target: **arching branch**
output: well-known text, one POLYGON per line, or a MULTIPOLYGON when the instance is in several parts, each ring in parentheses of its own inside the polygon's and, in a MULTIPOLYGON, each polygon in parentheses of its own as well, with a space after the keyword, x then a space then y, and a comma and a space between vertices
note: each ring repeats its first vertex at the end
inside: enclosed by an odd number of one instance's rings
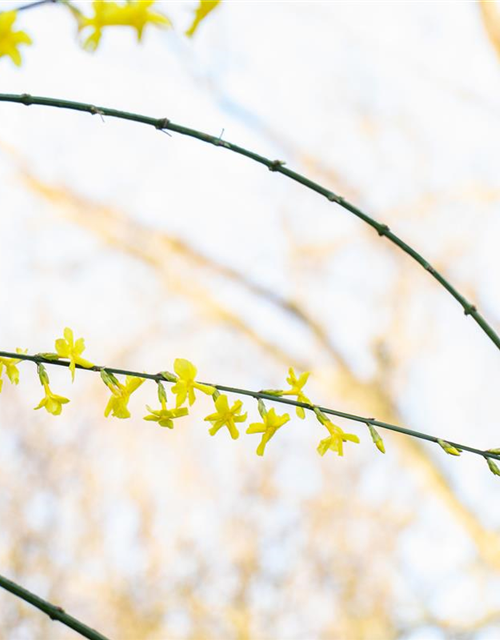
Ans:
POLYGON ((500 336, 477 310, 476 306, 469 301, 437 270, 419 253, 390 230, 387 225, 378 221, 329 189, 286 167, 282 160, 272 160, 247 149, 206 133, 174 123, 167 118, 157 118, 105 107, 100 107, 87 103, 23 94, 0 94, 0 102, 18 103, 27 106, 38 105, 84 112, 96 115, 112 117, 152 126, 161 131, 171 131, 185 135, 244 156, 267 167, 270 171, 279 173, 299 183, 352 213, 374 229, 380 237, 385 237, 419 264, 438 281, 461 306, 466 316, 470 315, 492 342, 500 349, 500 336))

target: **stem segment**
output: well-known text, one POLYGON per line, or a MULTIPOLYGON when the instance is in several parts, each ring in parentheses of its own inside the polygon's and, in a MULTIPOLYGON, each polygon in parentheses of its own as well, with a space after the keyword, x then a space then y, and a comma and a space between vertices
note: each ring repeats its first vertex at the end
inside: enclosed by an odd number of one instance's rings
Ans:
POLYGON ((362 220, 376 231, 378 235, 387 239, 412 258, 436 279, 461 306, 466 316, 470 315, 492 342, 500 349, 500 337, 479 312, 474 304, 469 301, 439 272, 420 254, 391 231, 387 225, 377 221, 337 194, 302 175, 285 167, 284 162, 267 158, 247 149, 225 141, 221 136, 215 136, 171 122, 168 118, 155 118, 143 115, 105 107, 98 107, 92 104, 25 94, 0 94, 0 102, 20 103, 27 106, 38 105, 85 112, 95 115, 112 117, 149 125, 163 131, 171 131, 203 141, 244 156, 267 167, 270 171, 280 173, 327 198, 331 202, 336 203, 362 220))
POLYGON ((56 606, 34 594, 16 583, 0 575, 0 587, 6 590, 35 607, 47 615, 53 620, 58 621, 77 632, 82 636, 91 640, 108 640, 107 638, 95 630, 89 627, 64 611, 60 606, 56 606))
POLYGON ((14 9, 17 12, 24 11, 35 8, 39 7, 46 4, 54 4, 58 2, 60 0, 36 0, 38 1, 34 2, 20 6, 14 9))

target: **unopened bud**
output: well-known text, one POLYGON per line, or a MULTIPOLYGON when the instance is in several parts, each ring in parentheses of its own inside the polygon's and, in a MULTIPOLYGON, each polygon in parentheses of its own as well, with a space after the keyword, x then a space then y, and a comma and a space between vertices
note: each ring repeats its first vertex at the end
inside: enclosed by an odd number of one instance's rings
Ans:
POLYGON ((162 371, 161 374, 165 379, 167 381, 171 383, 173 383, 177 382, 178 378, 176 375, 170 372, 166 371, 162 371))
POLYGON ((377 431, 371 424, 367 424, 374 444, 380 452, 385 454, 385 448, 384 443, 382 438, 377 431))
POLYGON ((444 451, 450 455, 459 456, 460 456, 461 452, 461 451, 444 440, 438 439, 437 441, 438 443, 444 451))
POLYGON ((487 463, 490 470, 494 475, 500 476, 500 470, 495 462, 489 458, 487 458, 487 463))

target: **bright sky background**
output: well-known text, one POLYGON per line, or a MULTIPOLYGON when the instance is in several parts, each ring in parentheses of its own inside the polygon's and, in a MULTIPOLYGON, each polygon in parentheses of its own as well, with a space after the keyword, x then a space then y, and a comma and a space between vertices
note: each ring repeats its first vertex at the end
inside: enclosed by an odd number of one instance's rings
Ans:
MULTIPOLYGON (((341 208, 252 162, 206 144, 139 125, 79 113, 1 103, 0 108, 0 348, 48 351, 67 325, 86 338, 89 359, 150 372, 170 368, 174 357, 187 357, 197 364, 202 379, 249 388, 283 387, 287 365, 268 348, 272 344, 294 364, 312 369, 311 394, 320 404, 384 420, 387 407, 367 388, 377 378, 405 426, 477 447, 499 447, 498 401, 499 353, 462 309, 417 265, 341 208), (293 317, 217 273, 193 268, 168 251, 156 267, 139 256, 153 250, 150 234, 163 233, 185 242, 205 256, 302 305, 319 323, 350 371, 351 383, 311 332, 293 317), (139 226, 135 230, 78 206, 58 206, 24 181, 27 177, 118 213, 139 226), (222 307, 247 325, 246 333, 220 314, 222 307), (259 346, 249 336, 249 328, 263 337, 259 346)), ((476 2, 226 2, 204 22, 192 42, 181 35, 190 23, 194 2, 156 2, 175 24, 171 32, 148 28, 140 47, 131 31, 108 31, 95 55, 86 53, 77 45, 74 20, 63 7, 49 6, 23 14, 18 21, 33 37, 35 46, 25 49, 21 70, 0 58, 0 91, 66 98, 161 117, 208 132, 277 159, 341 194, 384 223, 446 273, 459 290, 472 299, 494 327, 500 330, 499 253, 500 65, 484 29, 476 2)), ((300 512, 301 501, 328 490, 348 495, 355 475, 357 492, 371 504, 388 506, 415 519, 398 540, 391 560, 402 639, 435 640, 450 637, 443 620, 468 624, 500 607, 498 482, 481 459, 465 454, 458 460, 432 446, 422 445, 461 503, 490 535, 492 562, 487 564, 466 532, 460 516, 429 490, 428 477, 398 445, 403 436, 386 437, 387 456, 379 456, 362 427, 349 425, 363 443, 347 446, 345 459, 315 454, 320 431, 311 417, 306 425, 293 416, 290 428, 270 443, 264 463, 254 455, 256 435, 232 442, 222 434, 209 439, 203 417, 212 410, 207 399, 197 404, 186 430, 166 433, 141 421, 142 404, 154 402, 154 388, 141 387, 131 421, 103 420, 106 392, 90 375, 80 374, 72 388, 63 372, 53 373, 54 387, 73 400, 59 419, 31 412, 40 392, 34 373, 26 367, 25 378, 16 390, 5 382, 0 404, 0 463, 12 459, 12 476, 18 472, 13 418, 56 443, 74 446, 89 437, 88 463, 103 485, 103 504, 117 498, 108 518, 110 556, 134 573, 141 562, 133 554, 134 519, 120 499, 121 481, 140 475, 145 491, 157 498, 158 487, 171 487, 160 502, 160 534, 169 537, 188 533, 220 560, 220 521, 237 512, 238 496, 250 474, 267 463, 281 492, 273 510, 262 516, 263 527, 282 526, 300 512), (406 631, 421 609, 431 613, 435 624, 406 631), (189 484, 181 469, 194 456, 198 476, 189 484), (332 466, 336 485, 325 488, 322 473, 332 466)), ((292 616, 275 631, 283 638, 314 639, 325 603, 312 593, 303 621, 292 616)), ((500 623, 496 620, 468 638, 491 640, 500 636, 500 623)), ((265 562, 292 562, 297 552, 291 543, 290 558, 280 559, 279 544, 265 562)), ((43 502, 33 508, 32 527, 47 517, 43 502)), ((186 619, 177 618, 179 637, 186 637, 186 619)), ((32 587, 42 593, 48 586, 34 577, 32 587)), ((100 569, 81 564, 83 575, 100 569)), ((60 524, 63 541, 72 526, 60 524)))

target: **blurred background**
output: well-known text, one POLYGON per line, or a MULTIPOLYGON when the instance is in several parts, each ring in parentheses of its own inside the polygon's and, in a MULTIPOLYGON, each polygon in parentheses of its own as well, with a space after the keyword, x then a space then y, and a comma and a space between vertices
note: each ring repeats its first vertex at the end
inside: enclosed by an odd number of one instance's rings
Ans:
MULTIPOLYGON (((259 436, 209 436, 203 417, 214 410, 204 395, 172 432, 142 420, 145 403, 157 405, 155 385, 147 382, 132 396, 130 421, 102 417, 109 392, 95 374, 78 372, 73 387, 67 370, 49 369, 53 391, 72 398, 59 417, 32 411, 42 396, 34 365, 25 363, 18 388, 5 383, 0 399, 0 571, 114 639, 269 640, 494 640, 500 638, 500 483, 478 456, 451 457, 435 446, 383 431, 387 455, 377 452, 364 425, 338 424, 360 436, 360 445, 346 444, 344 458, 315 452, 324 431, 313 417, 292 420, 269 444, 263 459, 254 455, 259 436)), ((346 211, 276 173, 219 148, 140 125, 78 113, 2 103, 0 113, 0 350, 50 351, 66 325, 87 340, 85 356, 96 363, 153 372, 171 368, 176 356, 193 360, 202 379, 251 389, 284 387, 288 366, 312 371, 307 395, 320 404, 377 418, 481 448, 499 447, 498 390, 500 354, 450 296, 419 266, 346 211)), ((108 29, 95 55, 80 49, 72 15, 63 7, 49 5, 19 15, 18 24, 34 38, 19 70, 5 57, 0 60, 1 91, 58 97, 169 118, 280 160, 354 202, 415 247, 455 284, 499 331, 500 28, 498 3, 428 2, 223 2, 188 40, 183 34, 192 19, 195 2, 156 2, 174 23, 174 30, 146 29, 141 47, 130 29, 108 29)), ((76 638, 75 634, 5 592, 0 592, 0 636, 8 640, 76 638)), ((246 400, 250 423, 257 419, 256 403, 246 400)))

